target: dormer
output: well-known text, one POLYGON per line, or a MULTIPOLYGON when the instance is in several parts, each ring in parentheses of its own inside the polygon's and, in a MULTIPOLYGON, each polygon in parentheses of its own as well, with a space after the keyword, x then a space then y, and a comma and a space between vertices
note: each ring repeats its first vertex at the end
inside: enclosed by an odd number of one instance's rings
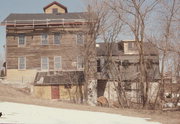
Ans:
POLYGON ((124 50, 124 54, 138 54, 137 45, 136 47, 136 42, 133 40, 124 40, 123 42, 122 40, 124 50))
POLYGON ((68 11, 67 12, 67 7, 66 7, 63 5, 55 1, 49 4, 42 9, 44 9, 44 13, 48 14, 52 14, 63 13, 67 13, 68 11))

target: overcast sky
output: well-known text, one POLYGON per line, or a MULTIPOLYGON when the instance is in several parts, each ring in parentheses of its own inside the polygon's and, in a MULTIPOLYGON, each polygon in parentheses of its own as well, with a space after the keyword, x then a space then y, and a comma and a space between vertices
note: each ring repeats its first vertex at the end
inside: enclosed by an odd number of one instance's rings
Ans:
MULTIPOLYGON (((0 0, 0 22, 1 22, 11 13, 43 13, 43 7, 54 1, 54 0, 0 0)), ((62 4, 67 7, 69 12, 79 12, 84 11, 84 2, 83 4, 82 0, 56 0, 58 2, 62 4)), ((5 32, 5 28, 4 26, 0 26, 0 57, 3 56, 4 56, 4 50, 3 46, 5 43, 5 39, 6 35, 5 32)))

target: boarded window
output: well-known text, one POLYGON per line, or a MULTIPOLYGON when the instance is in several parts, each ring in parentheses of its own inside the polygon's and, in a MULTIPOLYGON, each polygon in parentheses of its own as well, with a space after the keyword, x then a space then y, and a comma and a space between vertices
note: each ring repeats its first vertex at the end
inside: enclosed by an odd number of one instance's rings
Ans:
POLYGON ((42 45, 48 45, 48 35, 46 34, 42 34, 42 38, 41 36, 42 40, 42 45))
POLYGON ((41 60, 41 70, 48 70, 49 68, 49 61, 48 57, 42 57, 41 60))
POLYGON ((78 56, 77 59, 77 68, 79 69, 83 69, 84 67, 84 57, 80 56, 78 56))
POLYGON ((18 68, 19 70, 23 70, 26 69, 26 57, 19 57, 18 60, 18 68))
POLYGON ((54 36, 54 44, 59 45, 60 43, 60 38, 61 40, 60 33, 55 33, 54 36))
POLYGON ((18 45, 20 46, 24 46, 25 44, 25 36, 23 35, 19 35, 18 45))
POLYGON ((54 56, 54 69, 56 70, 60 70, 62 68, 61 61, 61 57, 60 56, 56 56, 55 58, 54 56))
POLYGON ((84 42, 84 35, 82 34, 77 34, 77 44, 83 44, 84 42))

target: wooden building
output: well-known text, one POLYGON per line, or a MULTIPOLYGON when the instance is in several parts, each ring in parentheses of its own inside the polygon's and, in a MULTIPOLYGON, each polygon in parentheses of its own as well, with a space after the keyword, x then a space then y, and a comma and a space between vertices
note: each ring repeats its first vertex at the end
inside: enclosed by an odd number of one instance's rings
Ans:
POLYGON ((6 51, 7 73, 7 80, 25 83, 29 82, 30 83, 34 82, 35 76, 37 72, 58 71, 83 71, 84 67, 84 44, 87 40, 86 26, 87 22, 86 18, 88 14, 84 12, 74 13, 69 13, 66 7, 57 2, 53 2, 43 8, 45 13, 37 14, 10 14, 1 24, 6 26, 6 51))
MULTIPOLYGON (((81 86, 84 80, 79 84, 72 82, 63 79, 67 73, 82 73, 84 70, 85 60, 84 62, 85 50, 85 45, 88 41, 92 41, 89 36, 87 25, 90 23, 87 18, 89 13, 85 12, 78 12, 68 13, 68 9, 63 5, 57 2, 53 2, 43 8, 44 13, 29 14, 11 14, 0 24, 6 26, 6 70, 7 74, 6 79, 12 82, 25 83, 34 83, 34 94, 39 97, 49 99, 62 99, 66 97, 62 96, 64 91, 69 91, 69 88, 66 88, 66 84, 71 83, 72 87, 72 94, 76 94, 73 91, 74 87, 81 86), (47 76, 53 76, 48 78, 51 79, 55 76, 58 76, 62 79, 56 81, 50 80, 46 83, 47 76), (42 73, 44 72, 47 74, 39 78, 35 77, 40 73, 42 73)), ((95 46, 95 40, 94 42, 94 47, 89 47, 93 50, 92 54, 95 55, 95 46)), ((94 57, 94 61, 96 61, 95 56, 94 57)))
MULTIPOLYGON (((115 43, 99 43, 96 45, 97 49, 97 97, 104 96, 109 100, 118 101, 117 89, 119 86, 118 81, 122 82, 122 86, 124 90, 127 94, 128 98, 134 101, 137 100, 137 94, 139 90, 139 88, 137 84, 139 81, 140 68, 139 59, 139 53, 135 41, 128 40, 126 41, 122 41, 115 43)), ((158 51, 151 43, 147 42, 143 43, 144 49, 144 56, 146 65, 148 82, 150 82, 149 86, 149 90, 150 96, 154 97, 157 93, 158 85, 158 80, 160 79, 159 62, 159 56, 158 51)))

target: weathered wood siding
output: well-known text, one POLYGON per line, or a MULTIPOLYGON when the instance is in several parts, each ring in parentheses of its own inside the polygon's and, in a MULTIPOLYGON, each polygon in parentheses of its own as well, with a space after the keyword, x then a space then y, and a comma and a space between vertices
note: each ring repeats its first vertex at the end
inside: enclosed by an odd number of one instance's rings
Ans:
POLYGON ((77 28, 72 28, 68 30, 72 30, 67 32, 64 29, 62 32, 62 28, 58 29, 59 28, 43 29, 37 29, 31 30, 23 29, 25 30, 20 29, 16 29, 10 28, 7 31, 7 69, 18 69, 18 57, 25 56, 26 58, 26 69, 33 69, 40 70, 41 68, 41 57, 49 57, 49 69, 52 70, 54 69, 54 56, 61 56, 62 66, 62 70, 75 70, 77 69, 76 64, 77 60, 77 56, 82 56, 84 52, 83 53, 84 48, 83 45, 78 45, 76 42, 76 34, 81 30, 77 28), (26 41, 26 45, 23 47, 18 47, 18 35, 23 33, 25 35, 26 41), (54 45, 54 33, 55 33, 60 31, 61 37, 60 45, 54 45), (48 45, 41 45, 41 34, 43 33, 47 33, 48 35, 48 45), (79 31, 74 31, 74 30, 78 30, 79 31))

